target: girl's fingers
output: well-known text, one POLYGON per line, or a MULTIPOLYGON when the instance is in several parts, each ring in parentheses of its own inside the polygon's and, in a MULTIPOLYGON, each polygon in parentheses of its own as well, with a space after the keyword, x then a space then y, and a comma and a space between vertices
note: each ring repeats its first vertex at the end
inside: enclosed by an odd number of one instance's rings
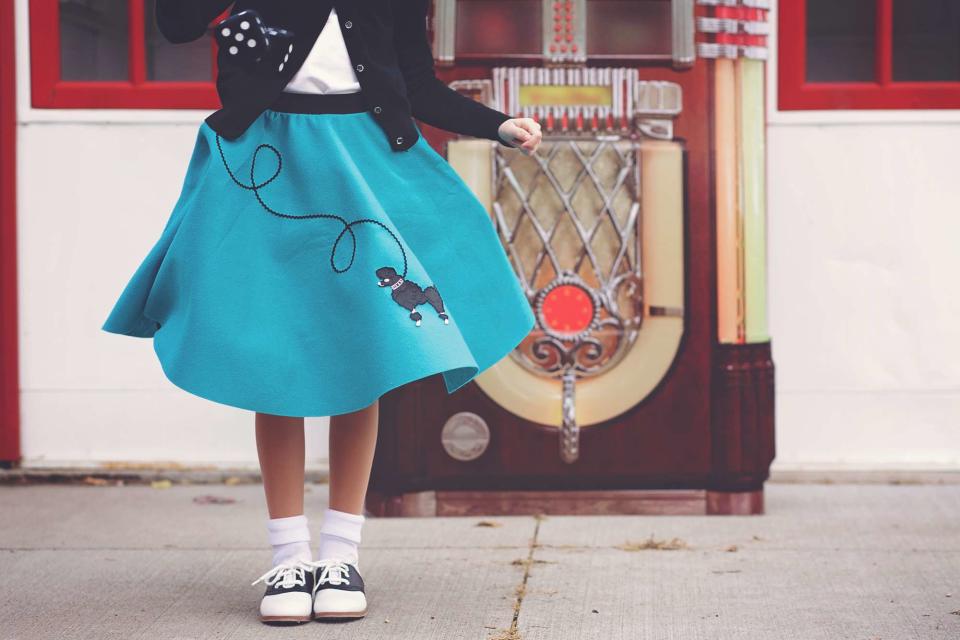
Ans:
POLYGON ((503 136, 509 135, 510 143, 528 155, 537 149, 542 139, 542 135, 539 123, 531 118, 516 118, 505 121, 503 136))
POLYGON ((542 136, 539 130, 535 130, 528 133, 526 140, 522 146, 531 152, 535 151, 541 142, 542 136))
POLYGON ((542 138, 539 124, 531 118, 518 118, 510 121, 512 126, 515 127, 513 134, 515 142, 519 144, 519 148, 526 153, 531 153, 537 148, 542 138))

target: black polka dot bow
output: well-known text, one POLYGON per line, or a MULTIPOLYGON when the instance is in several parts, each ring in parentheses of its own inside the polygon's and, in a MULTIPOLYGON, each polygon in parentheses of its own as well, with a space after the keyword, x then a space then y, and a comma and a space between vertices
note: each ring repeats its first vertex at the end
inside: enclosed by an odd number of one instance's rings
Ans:
POLYGON ((214 26, 212 32, 219 45, 221 64, 235 64, 239 66, 250 67, 256 65, 276 47, 289 48, 293 38, 293 33, 287 30, 269 27, 264 24, 258 12, 251 10, 244 10, 228 17, 214 26))

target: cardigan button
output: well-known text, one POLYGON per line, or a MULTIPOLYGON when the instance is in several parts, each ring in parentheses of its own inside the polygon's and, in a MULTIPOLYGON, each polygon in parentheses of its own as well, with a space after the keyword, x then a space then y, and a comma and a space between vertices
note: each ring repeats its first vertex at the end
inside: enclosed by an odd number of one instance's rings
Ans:
POLYGON ((399 145, 403 143, 403 137, 401 136, 399 137, 397 137, 396 142, 397 145, 399 145))
POLYGON ((356 71, 361 72, 364 70, 364 65, 362 64, 357 64, 355 68, 356 68, 356 71))
POLYGON ((374 110, 374 112, 378 114, 381 113, 382 109, 380 106, 375 106, 373 110, 374 110))
POLYGON ((345 28, 349 29, 353 27, 352 21, 348 20, 344 23, 345 28))

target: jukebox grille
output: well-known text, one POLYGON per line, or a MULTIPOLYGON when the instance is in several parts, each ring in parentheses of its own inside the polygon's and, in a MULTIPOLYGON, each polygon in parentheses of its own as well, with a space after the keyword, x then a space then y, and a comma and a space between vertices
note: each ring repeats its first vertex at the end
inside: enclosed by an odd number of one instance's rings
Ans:
POLYGON ((600 374, 616 364, 635 342, 642 320, 642 280, 640 246, 640 184, 637 141, 616 136, 599 136, 592 138, 555 136, 542 142, 539 153, 530 157, 510 149, 497 149, 493 156, 493 213, 501 240, 528 296, 537 311, 538 326, 510 356, 523 366, 538 374, 556 377, 572 371, 579 376, 600 374), (580 299, 582 305, 559 304, 550 297, 555 294, 580 299), (586 327, 579 326, 587 307, 592 319, 586 327))
POLYGON ((535 312, 537 325, 506 358, 476 380, 483 390, 512 411, 540 423, 559 426, 560 458, 573 463, 579 456, 579 423, 594 424, 628 409, 650 393, 668 369, 678 349, 683 330, 683 146, 673 135, 673 122, 682 110, 682 91, 675 82, 639 81, 637 69, 588 67, 517 68, 497 67, 492 72, 492 106, 515 115, 537 119, 545 135, 537 154, 529 156, 506 146, 464 141, 448 143, 448 153, 467 171, 470 157, 484 156, 483 166, 469 170, 476 190, 486 201, 504 249, 535 312), (517 384, 525 384, 536 397, 551 403, 559 401, 558 411, 532 403, 529 395, 518 391, 517 384), (601 376, 621 364, 630 375, 601 376), (583 378, 592 378, 590 384, 577 385, 583 378))

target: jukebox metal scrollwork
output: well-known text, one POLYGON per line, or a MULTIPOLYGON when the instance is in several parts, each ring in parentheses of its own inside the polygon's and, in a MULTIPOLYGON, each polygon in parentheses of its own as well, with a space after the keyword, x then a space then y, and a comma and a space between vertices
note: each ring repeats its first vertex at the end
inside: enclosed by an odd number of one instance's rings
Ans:
POLYGON ((532 157, 498 145, 489 151, 489 191, 480 187, 478 171, 468 169, 466 145, 478 150, 473 141, 450 142, 448 158, 487 201, 503 245, 536 313, 537 327, 506 359, 478 378, 478 384, 502 405, 534 421, 559 427, 560 459, 571 463, 579 457, 579 426, 608 418, 638 403, 668 366, 682 331, 682 147, 672 140, 672 120, 681 110, 680 88, 669 82, 639 82, 636 69, 612 68, 523 69, 495 68, 493 96, 503 110, 535 117, 543 124, 544 142, 532 157), (626 363, 644 361, 638 385, 628 393, 610 388, 605 373, 626 363), (522 402, 510 395, 515 388, 528 389, 522 402), (641 341, 647 321, 652 321, 650 340, 641 341), (645 177, 656 185, 647 195, 642 187, 645 177), (645 231, 659 246, 644 246, 645 231), (659 281, 647 286, 648 268, 659 281))

